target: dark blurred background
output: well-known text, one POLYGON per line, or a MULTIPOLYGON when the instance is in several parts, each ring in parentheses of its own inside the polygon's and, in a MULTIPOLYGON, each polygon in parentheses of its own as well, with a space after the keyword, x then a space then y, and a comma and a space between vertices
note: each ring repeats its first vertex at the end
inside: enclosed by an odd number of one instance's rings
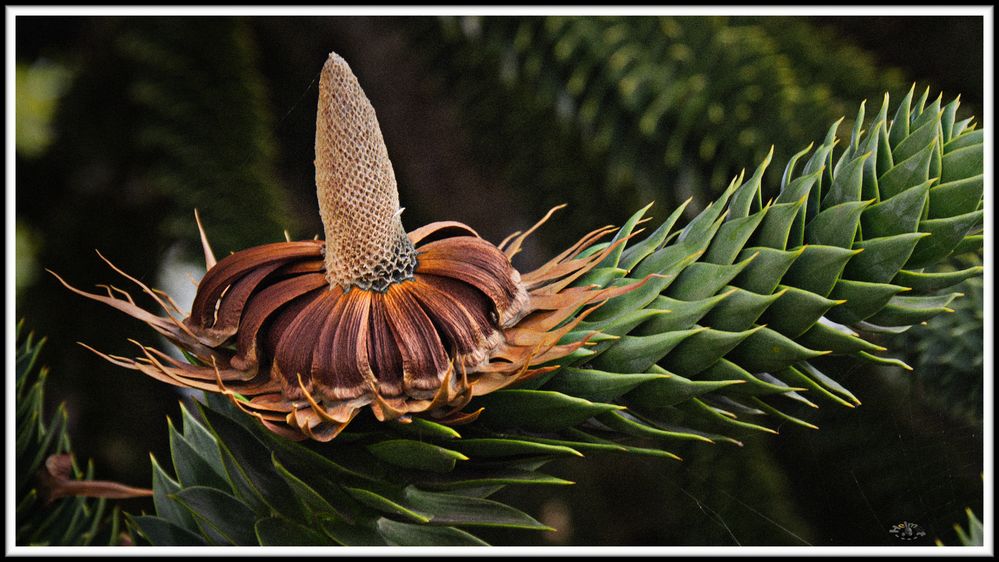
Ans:
MULTIPOLYGON (((444 219, 465 221, 493 242, 535 221, 550 207, 567 201, 571 207, 535 238, 517 265, 529 268, 593 227, 621 223, 636 209, 654 199, 653 215, 661 220, 680 202, 693 196, 688 212, 698 212, 742 168, 754 167, 774 144, 773 185, 787 157, 821 136, 842 115, 847 132, 861 100, 875 114, 886 91, 897 102, 914 82, 948 98, 961 93, 961 116, 983 115, 983 20, 979 17, 327 17, 16 17, 16 182, 17 316, 48 341, 43 360, 51 369, 48 400, 68 403, 75 452, 95 460, 99 477, 148 486, 149 454, 168 456, 165 416, 177 419, 179 394, 170 387, 103 361, 74 342, 123 356, 134 353, 128 338, 156 344, 154 334, 111 309, 69 294, 44 268, 87 290, 103 282, 131 289, 94 254, 97 248, 118 267, 184 300, 203 267, 192 210, 198 208, 217 255, 289 236, 310 238, 322 232, 315 203, 312 162, 318 73, 329 50, 349 61, 377 111, 399 183, 407 228, 444 219)), ((948 542, 968 506, 982 513, 981 300, 936 334, 918 326, 901 342, 910 363, 930 365, 914 374, 843 363, 844 378, 864 404, 855 410, 824 408, 811 419, 821 431, 783 426, 780 437, 748 438, 742 448, 720 445, 682 449, 683 464, 642 457, 596 456, 553 464, 552 472, 578 483, 569 489, 501 491, 498 496, 561 530, 555 533, 483 532, 493 544, 690 545, 896 545, 888 527, 909 520, 948 542), (919 356, 918 337, 936 343, 958 339, 969 351, 962 357, 919 356)), ((981 296, 981 283, 964 291, 981 296)))

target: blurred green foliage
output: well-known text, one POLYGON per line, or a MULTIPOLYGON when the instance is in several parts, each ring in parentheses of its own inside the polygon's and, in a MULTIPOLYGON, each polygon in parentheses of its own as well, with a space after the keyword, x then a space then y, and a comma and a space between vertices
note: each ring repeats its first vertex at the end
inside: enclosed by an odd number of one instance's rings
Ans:
POLYGON ((33 284, 39 276, 39 268, 36 257, 41 242, 37 233, 23 221, 18 221, 15 226, 15 290, 18 294, 25 288, 33 284))
MULTIPOLYGON (((951 312, 923 325, 915 326, 906 332, 891 338, 889 345, 905 351, 914 369, 914 383, 926 401, 956 417, 979 423, 983 420, 984 408, 984 278, 976 277, 966 280, 952 289, 964 295, 950 304, 951 312)), ((953 270, 982 265, 982 256, 973 253, 953 258, 953 270)))
MULTIPOLYGON (((282 238, 284 229, 294 230, 274 164, 275 150, 269 106, 249 21, 230 18, 72 18, 68 19, 30 18, 20 22, 26 42, 48 36, 58 43, 37 45, 38 54, 72 70, 73 79, 51 120, 52 142, 43 154, 18 159, 17 216, 23 232, 34 234, 25 240, 34 263, 86 284, 105 279, 108 268, 93 255, 96 248, 118 265, 142 278, 154 278, 168 250, 178 246, 189 259, 199 259, 201 252, 193 211, 198 208, 218 254, 282 238)), ((44 272, 34 271, 35 284, 21 286, 17 307, 61 351, 52 357, 54 391, 78 405, 74 412, 88 421, 89 430, 81 433, 79 443, 112 469, 111 478, 122 479, 146 465, 146 450, 165 446, 165 436, 148 446, 147 426, 176 408, 172 390, 158 388, 147 381, 111 375, 102 362, 72 344, 81 339, 97 348, 124 351, 131 327, 101 316, 101 311, 80 309, 44 272), (119 411, 119 420, 103 416, 106 411, 119 411)))
POLYGON ((15 70, 15 140, 17 153, 26 157, 36 157, 44 153, 53 140, 52 118, 60 98, 70 83, 72 73, 65 67, 45 61, 39 61, 32 65, 18 64, 15 70))
MULTIPOLYGON (((541 209, 567 200, 582 224, 622 223, 628 212, 656 199, 667 211, 693 195, 692 213, 708 202, 748 163, 760 161, 775 144, 775 160, 782 163, 795 151, 822 136, 829 123, 844 115, 852 117, 857 100, 904 92, 908 87, 898 70, 876 66, 872 56, 797 18, 655 17, 468 17, 414 20, 410 37, 457 101, 462 120, 479 133, 472 138, 478 156, 501 167, 509 184, 519 186, 541 209)), ((568 244, 571 233, 557 238, 568 244)))

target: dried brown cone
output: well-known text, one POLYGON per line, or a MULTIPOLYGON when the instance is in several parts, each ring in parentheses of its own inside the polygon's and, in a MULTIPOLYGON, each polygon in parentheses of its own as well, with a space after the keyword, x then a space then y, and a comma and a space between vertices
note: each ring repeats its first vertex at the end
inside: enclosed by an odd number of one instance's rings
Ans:
POLYGON ((529 231, 512 235, 497 247, 479 236, 468 225, 450 221, 429 224, 406 234, 401 223, 395 179, 373 109, 343 59, 332 53, 322 72, 316 141, 317 191, 327 239, 269 244, 237 252, 216 263, 203 229, 201 233, 208 271, 200 283, 190 314, 185 316, 169 297, 114 268, 155 300, 167 315, 159 316, 140 308, 125 291, 107 286, 107 296, 68 289, 137 317, 198 360, 198 365, 179 361, 161 351, 139 344, 143 356, 134 359, 98 353, 112 362, 178 386, 224 393, 275 432, 297 439, 331 440, 366 406, 380 420, 408 420, 411 414, 424 413, 446 423, 464 423, 478 415, 461 411, 471 399, 559 367, 557 362, 587 342, 558 343, 601 303, 638 285, 602 289, 571 285, 626 240, 584 256, 585 250, 616 229, 607 226, 591 233, 535 271, 522 275, 510 264, 526 237, 550 217, 554 209, 529 231))

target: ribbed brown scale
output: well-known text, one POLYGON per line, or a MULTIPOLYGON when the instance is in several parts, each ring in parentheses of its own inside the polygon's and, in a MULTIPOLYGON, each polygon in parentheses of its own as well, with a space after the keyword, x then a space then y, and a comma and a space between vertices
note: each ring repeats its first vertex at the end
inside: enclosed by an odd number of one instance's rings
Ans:
POLYGON ((294 386, 294 381, 297 374, 288 360, 288 355, 282 352, 282 341, 285 342, 285 349, 295 346, 296 340, 287 337, 299 319, 306 311, 311 306, 325 294, 326 288, 322 287, 291 301, 276 312, 265 326, 259 336, 264 345, 262 350, 263 354, 258 355, 258 364, 271 364, 272 373, 280 377, 288 384, 294 386))
POLYGON ((425 391, 436 391, 440 386, 440 382, 448 368, 448 359, 442 344, 440 335, 412 293, 411 287, 406 284, 393 284, 386 292, 384 298, 389 325, 402 359, 404 388, 408 393, 426 398, 425 391))
POLYGON ((449 348, 457 355, 474 355, 479 351, 496 345, 497 339, 502 337, 499 332, 490 322, 485 312, 489 310, 488 302, 483 294, 463 283, 452 281, 445 277, 440 277, 427 274, 420 274, 415 277, 420 289, 413 292, 442 335, 442 339, 453 347, 449 348))
POLYGON ((201 365, 188 365, 147 347, 136 360, 104 356, 111 361, 173 384, 243 396, 234 403, 283 436, 331 440, 365 406, 380 420, 406 419, 423 412, 444 421, 467 422, 475 416, 459 412, 471 399, 555 368, 538 366, 564 357, 586 343, 586 339, 563 345, 557 343, 599 302, 628 291, 640 284, 602 289, 568 286, 614 251, 616 244, 584 257, 577 257, 613 229, 598 229, 540 268, 523 276, 509 262, 525 240, 551 213, 526 233, 510 237, 504 251, 478 236, 472 228, 452 220, 423 226, 405 235, 400 218, 395 179, 373 109, 344 60, 332 53, 322 71, 316 135, 316 176, 319 205, 327 237, 326 241, 279 242, 235 252, 216 263, 203 230, 201 234, 208 270, 199 285, 190 314, 181 322, 164 302, 169 316, 156 316, 136 306, 130 299, 73 291, 113 306, 143 321, 197 358, 201 365))
POLYGON ((242 329, 237 334, 237 348, 238 352, 230 362, 236 368, 245 369, 251 364, 257 364, 257 352, 259 335, 264 324, 276 310, 291 301, 311 291, 326 287, 327 283, 324 276, 320 274, 302 275, 282 280, 260 291, 253 297, 242 318, 242 329))
POLYGON ((384 299, 376 298, 371 300, 371 311, 369 318, 368 356, 377 382, 377 390, 382 396, 394 398, 403 395, 402 358, 390 328, 384 299))
POLYGON ((496 248, 480 238, 458 237, 431 242, 421 249, 419 253, 420 265, 419 269, 421 273, 453 277, 479 289, 493 301, 499 314, 501 324, 508 324, 524 307, 527 292, 519 282, 519 275, 511 266, 508 259, 496 248))
POLYGON ((371 297, 366 291, 355 288, 342 297, 343 306, 332 344, 332 361, 327 372, 319 372, 314 375, 321 378, 330 376, 334 377, 329 391, 338 399, 352 399, 369 392, 374 377, 367 354, 368 323, 371 297))
POLYGON ((247 301, 266 277, 280 267, 280 262, 263 266, 246 274, 232 284, 221 299, 215 317, 215 322, 211 330, 222 341, 237 332, 242 313, 247 301))
POLYGON ((295 387, 299 376, 310 373, 313 357, 312 347, 315 343, 315 336, 320 332, 326 320, 340 303, 339 289, 329 291, 320 289, 311 301, 304 299, 300 309, 294 304, 290 306, 288 311, 281 314, 272 330, 276 332, 281 329, 279 339, 274 351, 274 365, 288 386, 295 387), (308 345, 302 345, 303 341, 313 341, 308 345), (286 321, 287 327, 282 328, 286 321))
POLYGON ((187 322, 191 325, 203 330, 214 325, 215 306, 220 296, 237 280, 251 271, 273 263, 281 263, 303 257, 319 255, 323 247, 314 242, 271 243, 227 256, 208 272, 199 284, 199 288, 192 306, 192 313, 187 322))

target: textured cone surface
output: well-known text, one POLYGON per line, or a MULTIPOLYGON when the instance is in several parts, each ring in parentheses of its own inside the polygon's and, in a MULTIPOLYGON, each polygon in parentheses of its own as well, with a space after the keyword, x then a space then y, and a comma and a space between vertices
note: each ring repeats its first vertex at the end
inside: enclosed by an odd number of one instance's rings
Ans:
POLYGON ((383 290, 393 282, 411 277, 416 263, 416 253, 403 228, 399 215, 399 201, 395 177, 374 110, 348 65, 339 55, 331 53, 321 73, 315 148, 316 179, 319 204, 327 241, 325 261, 327 277, 331 284, 346 288, 352 285, 383 290))

